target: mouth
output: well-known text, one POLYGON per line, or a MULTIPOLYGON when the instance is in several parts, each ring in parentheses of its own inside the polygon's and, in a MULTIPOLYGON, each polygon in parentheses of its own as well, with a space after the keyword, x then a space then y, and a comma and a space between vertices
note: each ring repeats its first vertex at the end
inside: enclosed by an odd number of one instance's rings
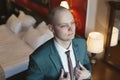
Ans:
POLYGON ((70 34, 67 35, 70 36, 74 35, 74 33, 70 33, 70 34))

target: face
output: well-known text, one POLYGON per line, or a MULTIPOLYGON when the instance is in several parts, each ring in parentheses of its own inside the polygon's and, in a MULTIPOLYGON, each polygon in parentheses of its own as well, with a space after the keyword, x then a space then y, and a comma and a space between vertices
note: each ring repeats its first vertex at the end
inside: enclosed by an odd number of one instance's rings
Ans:
POLYGON ((56 39, 60 41, 70 41, 74 38, 75 34, 75 24, 74 19, 72 15, 69 11, 58 11, 55 16, 54 20, 54 24, 52 26, 52 30, 56 39))

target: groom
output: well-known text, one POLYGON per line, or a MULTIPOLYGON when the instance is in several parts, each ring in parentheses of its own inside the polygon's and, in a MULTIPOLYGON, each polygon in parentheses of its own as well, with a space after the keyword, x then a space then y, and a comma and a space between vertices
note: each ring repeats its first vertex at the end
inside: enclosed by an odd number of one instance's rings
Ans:
POLYGON ((49 12, 48 19, 48 25, 49 29, 53 32, 54 36, 55 37, 51 39, 41 46, 36 50, 34 52, 31 56, 30 54, 30 59, 29 63, 28 72, 27 72, 28 74, 26 80, 71 80, 70 73, 68 65, 67 56, 65 53, 66 51, 70 50, 70 57, 72 61, 72 65, 74 69, 73 73, 74 75, 74 79, 79 80, 83 80, 85 79, 90 80, 91 74, 91 68, 89 60, 87 53, 86 41, 84 39, 80 38, 75 38, 75 22, 73 16, 70 11, 63 7, 57 7, 53 9, 49 12))

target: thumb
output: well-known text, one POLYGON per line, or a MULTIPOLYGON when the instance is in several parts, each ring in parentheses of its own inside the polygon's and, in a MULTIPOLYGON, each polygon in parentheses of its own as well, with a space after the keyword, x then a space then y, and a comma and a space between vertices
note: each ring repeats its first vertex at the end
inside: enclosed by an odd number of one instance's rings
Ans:
POLYGON ((82 70, 86 70, 86 69, 80 62, 79 60, 80 69, 81 67, 82 70))
POLYGON ((67 79, 70 79, 70 74, 71 73, 67 72, 67 79))
POLYGON ((64 76, 64 70, 62 68, 61 71, 60 77, 63 78, 64 76))

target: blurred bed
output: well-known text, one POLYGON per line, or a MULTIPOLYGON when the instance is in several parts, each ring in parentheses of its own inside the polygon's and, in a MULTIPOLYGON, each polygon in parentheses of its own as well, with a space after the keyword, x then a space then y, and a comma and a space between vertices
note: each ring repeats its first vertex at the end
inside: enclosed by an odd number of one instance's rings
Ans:
POLYGON ((20 13, 18 17, 14 16, 16 15, 11 15, 8 19, 6 23, 7 24, 0 25, 0 64, 4 70, 5 78, 8 78, 14 75, 26 70, 28 66, 29 59, 29 55, 32 54, 33 51, 48 40, 52 38, 53 36, 52 32, 50 32, 45 22, 43 21, 39 24, 38 24, 36 28, 33 27, 36 22, 36 21, 32 16, 28 15, 27 16, 24 12, 20 11, 20 13))
POLYGON ((26 45, 26 43, 20 39, 14 34, 4 25, 3 25, 1 26, 0 27, 0 65, 2 66, 5 73, 5 77, 7 78, 20 72, 25 70, 26 69, 27 69, 28 60, 28 56, 33 52, 33 50, 30 46, 26 45))

